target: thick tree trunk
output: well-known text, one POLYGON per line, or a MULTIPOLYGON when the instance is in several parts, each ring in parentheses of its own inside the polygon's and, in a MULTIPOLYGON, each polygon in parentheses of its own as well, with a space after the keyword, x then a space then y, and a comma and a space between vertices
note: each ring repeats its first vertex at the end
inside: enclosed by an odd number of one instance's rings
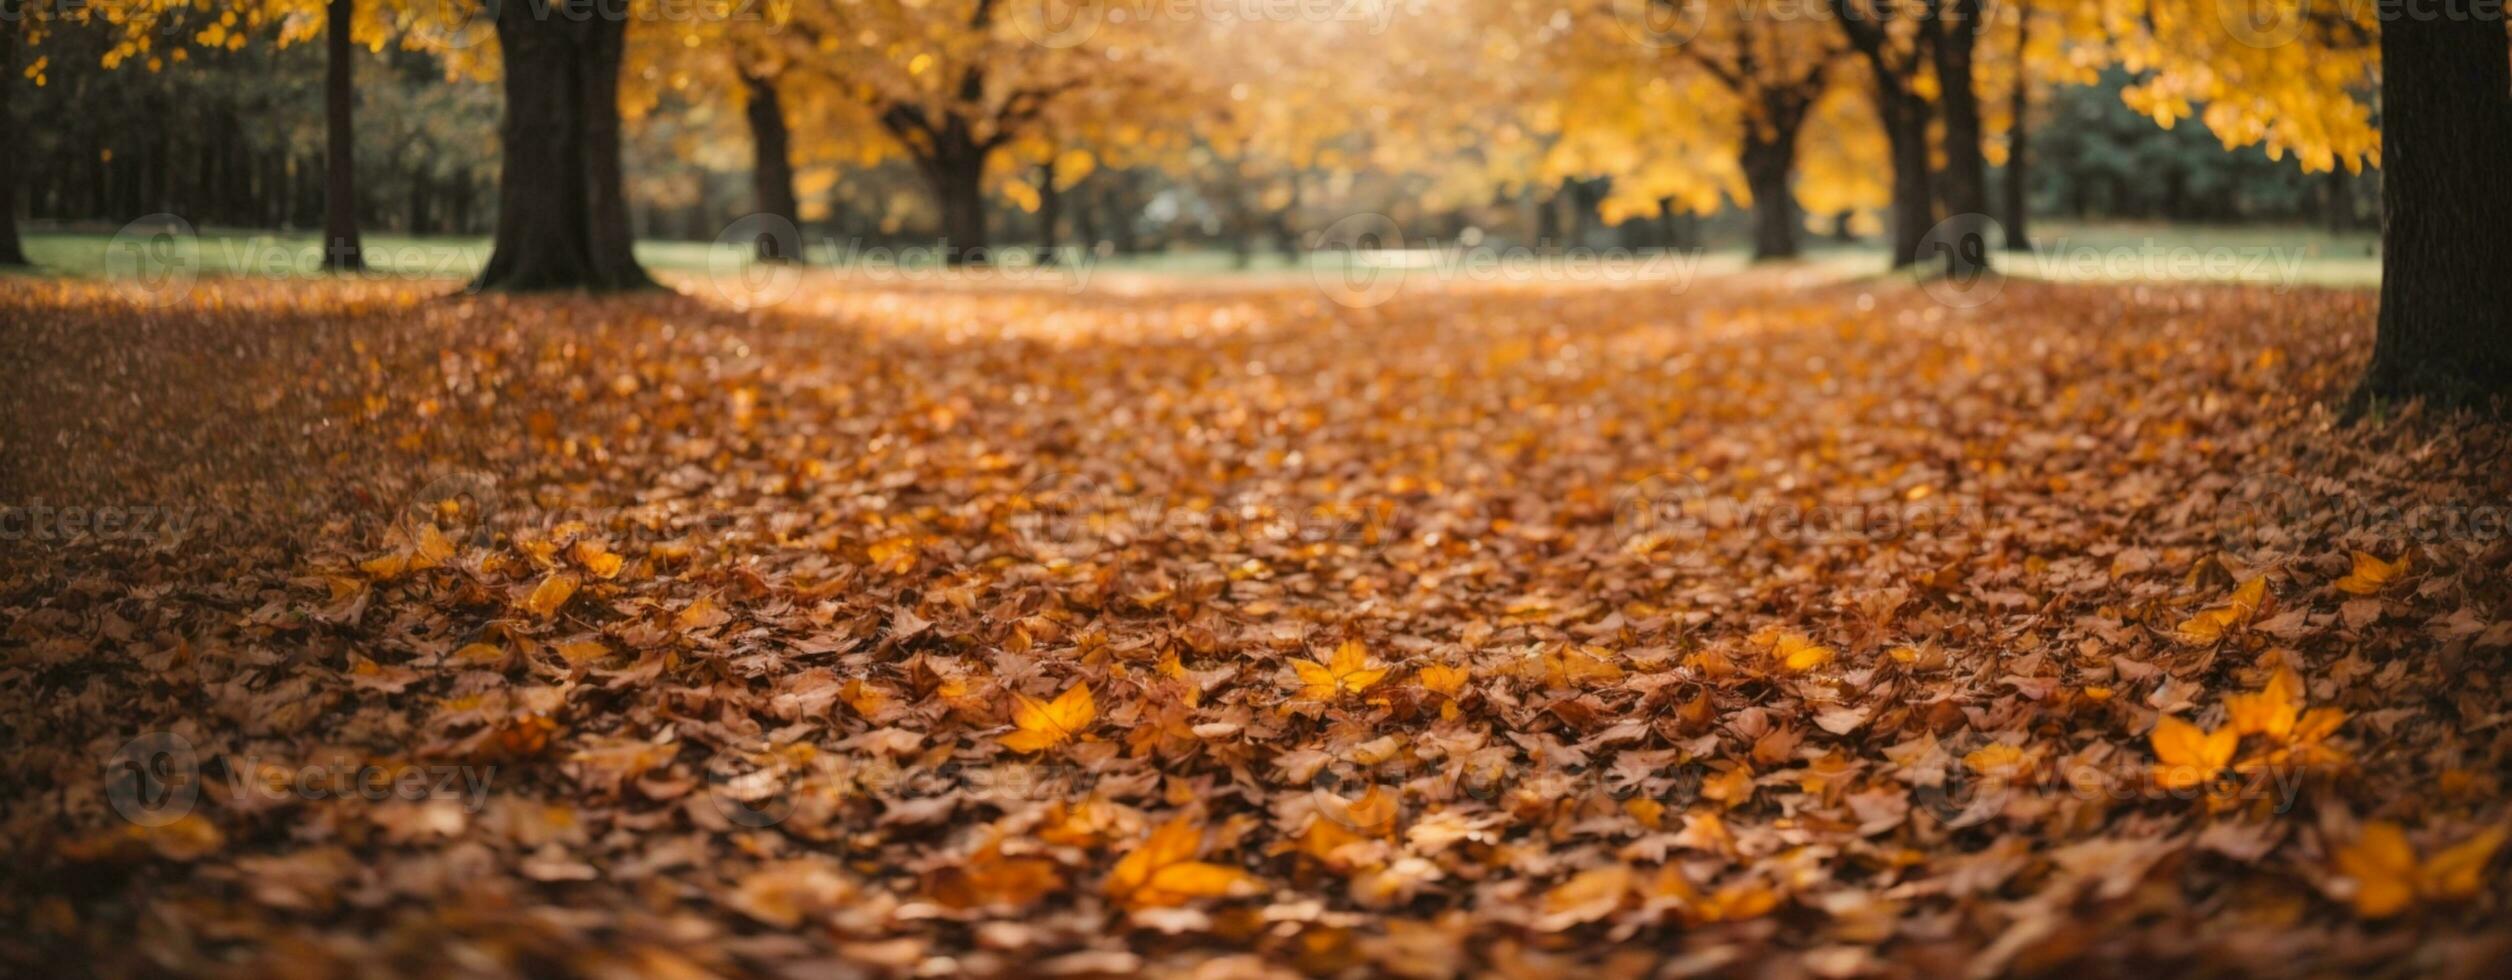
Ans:
POLYGON ((1941 188, 1951 232, 1951 245, 1943 250, 1948 275, 1969 277, 1987 269, 1989 262, 1985 238, 1990 219, 1985 158, 1982 148, 1982 123, 1974 70, 1974 54, 1981 27, 1980 0, 1952 0, 1936 12, 1932 49, 1941 91, 1943 151, 1946 160, 1941 188))
POLYGON ((1922 65, 1927 64, 1929 32, 1922 30, 1908 36, 1913 48, 1903 50, 1887 22, 1900 14, 1898 5, 1881 0, 1865 5, 1849 0, 1832 0, 1833 13, 1848 39, 1870 68, 1879 121, 1887 136, 1892 172, 1892 268, 1914 265, 1934 220, 1929 134, 1930 104, 1914 87, 1922 65))
POLYGON ((985 203, 982 184, 983 157, 953 152, 941 156, 923 165, 924 174, 934 195, 941 221, 940 232, 942 254, 945 263, 953 266, 983 263, 987 260, 985 203))
POLYGON ((1762 133, 1749 124, 1739 159, 1753 200, 1754 249, 1752 257, 1755 262, 1795 258, 1800 254, 1799 239, 1800 216, 1791 187, 1798 131, 1793 127, 1762 133))
POLYGON ((353 84, 354 50, 351 36, 356 0, 327 0, 326 19, 324 239, 322 268, 335 271, 355 271, 365 268, 358 227, 354 156, 355 136, 353 120, 355 93, 353 84))
POLYGON ((756 255, 760 262, 799 262, 803 252, 798 201, 795 191, 789 132, 782 110, 780 94, 772 80, 744 73, 742 79, 749 95, 746 113, 754 145, 753 192, 757 212, 782 221, 762 231, 756 242, 756 255))
POLYGON ((1892 267, 1896 269, 1916 264, 1925 239, 1934 222, 1927 103, 1913 93, 1879 94, 1879 110, 1883 117, 1892 168, 1891 198, 1892 226, 1892 267))
POLYGON ((2021 253, 2031 248, 2028 226, 2028 183, 2030 90, 2027 57, 2031 18, 2031 8, 2019 6, 2016 38, 2014 76, 2009 94, 2010 124, 2007 159, 2003 187, 2004 249, 2021 253))
POLYGON ((18 71, 14 60, 18 28, 15 18, 0 18, 0 265, 21 266, 29 264, 22 248, 16 221, 17 182, 15 165, 19 144, 15 134, 13 101, 10 97, 18 71))
POLYGON ((617 81, 627 24, 624 7, 588 0, 549 0, 500 4, 495 23, 504 73, 505 111, 497 229, 491 258, 473 286, 474 290, 531 291, 573 289, 602 291, 652 287, 653 283, 633 257, 620 157, 617 81))
POLYGON ((2512 222, 2512 190, 2502 182, 2502 162, 2512 158, 2512 76, 2501 0, 2476 0, 2462 17, 2420 16, 2418 6, 2382 6, 2383 281, 2373 359, 2356 392, 2356 408, 2376 399, 2424 398, 2446 405, 2481 405, 2512 392, 2512 278, 2504 274, 2501 243, 2512 222))

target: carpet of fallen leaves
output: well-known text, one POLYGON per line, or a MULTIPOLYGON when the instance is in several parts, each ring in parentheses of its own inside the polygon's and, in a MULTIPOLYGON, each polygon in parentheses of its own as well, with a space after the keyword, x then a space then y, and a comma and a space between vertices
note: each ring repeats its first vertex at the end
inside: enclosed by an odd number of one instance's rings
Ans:
POLYGON ((2342 426, 2330 409, 2368 353, 2373 297, 2362 293, 2013 283, 1987 306, 1949 309, 1907 284, 1755 276, 1697 286, 1415 289, 1376 309, 1345 309, 1306 287, 1130 283, 1086 290, 822 281, 756 312, 698 297, 449 299, 440 285, 209 284, 164 307, 100 284, 2 280, 0 731, 1 961, 29 973, 1071 975, 1077 974, 1938 975, 2052 970, 2480 974, 2512 955, 2506 860, 2512 472, 2504 428, 2408 411, 2342 426))

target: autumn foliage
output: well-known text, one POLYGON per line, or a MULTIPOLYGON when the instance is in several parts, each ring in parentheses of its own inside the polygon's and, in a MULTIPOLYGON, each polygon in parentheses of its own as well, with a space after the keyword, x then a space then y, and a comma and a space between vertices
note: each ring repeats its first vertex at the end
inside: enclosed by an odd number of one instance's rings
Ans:
POLYGON ((0 962, 111 973, 1077 975, 1167 972, 1537 976, 2198 971, 2453 972, 2506 956, 2504 671, 2512 624, 2505 432, 2481 420, 2410 415, 2341 427, 2329 409, 2368 355, 2372 299, 2359 293, 2011 283, 1996 303, 1949 309, 1908 284, 1767 275, 1697 285, 1427 288, 1356 310, 1302 288, 1141 282, 1101 291, 813 279, 784 306, 739 312, 688 297, 499 299, 401 286, 202 284, 187 303, 152 309, 101 283, 0 281, 10 329, 0 499, 172 513, 137 534, 20 508, 0 564, 0 784, 8 787, 0 962), (198 799, 169 807, 163 773, 115 770, 116 753, 180 741, 198 799))

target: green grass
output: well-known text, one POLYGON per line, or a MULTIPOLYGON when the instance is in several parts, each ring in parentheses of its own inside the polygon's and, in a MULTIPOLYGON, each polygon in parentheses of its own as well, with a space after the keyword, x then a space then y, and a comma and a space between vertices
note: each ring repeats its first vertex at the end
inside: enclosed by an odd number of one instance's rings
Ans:
MULTIPOLYGON (((2375 234, 2333 236, 2318 229, 2284 226, 2227 227, 2121 223, 2077 224, 2046 222, 2038 228, 2033 252, 1997 252, 1996 261, 2008 274, 2064 281, 2223 281, 2282 289, 2302 285, 2367 288, 2379 285, 2380 265, 2375 234)), ((321 276, 318 234, 211 228, 195 238, 148 239, 95 232, 28 232, 23 238, 36 275, 115 279, 185 267, 201 278, 244 277, 295 279, 321 276)), ((462 281, 474 276, 490 252, 487 238, 364 235, 369 279, 462 281)), ((1185 279, 1238 279, 1261 282, 1312 270, 1269 249, 1258 250, 1244 267, 1225 249, 1194 249, 1093 260, 1092 271, 1119 271, 1185 279)), ((1885 247, 1873 238, 1844 245, 1813 237, 1798 264, 1818 273, 1860 277, 1882 271, 1885 247)), ((642 241, 635 250, 647 268, 661 273, 705 274, 718 247, 706 242, 642 241)), ((1742 270, 1749 264, 1741 246, 1715 247, 1702 254, 1697 274, 1716 275, 1742 270)), ((910 248, 873 251, 871 260, 915 266, 932 262, 929 250, 910 248)), ((819 248, 814 260, 834 264, 847 256, 819 248)), ((1332 253, 1318 253, 1306 262, 1337 262, 1332 253)))

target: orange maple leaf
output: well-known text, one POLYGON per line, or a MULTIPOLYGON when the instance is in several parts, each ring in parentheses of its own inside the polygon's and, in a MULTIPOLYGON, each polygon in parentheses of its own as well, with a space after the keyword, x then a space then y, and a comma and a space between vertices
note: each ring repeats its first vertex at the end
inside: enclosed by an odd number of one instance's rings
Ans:
POLYGON ((1018 730, 999 739, 1001 746, 1020 752, 1035 752, 1066 742, 1084 730, 1096 717, 1095 702, 1087 683, 1077 683, 1050 702, 1045 702, 1014 691, 1015 706, 1013 720, 1018 730))
POLYGON ((1366 649, 1358 640, 1347 640, 1336 648, 1331 657, 1322 661, 1296 660, 1291 664, 1303 684, 1300 696, 1307 700, 1332 701, 1347 693, 1359 693, 1378 683, 1388 673, 1387 668, 1370 668, 1366 649))
POLYGON ((1179 905, 1192 900, 1240 893, 1254 888, 1254 879, 1241 869, 1196 860, 1204 846, 1204 831, 1188 816, 1180 816, 1161 827, 1117 862, 1106 885, 1108 895, 1131 908, 1153 908, 1179 905))

